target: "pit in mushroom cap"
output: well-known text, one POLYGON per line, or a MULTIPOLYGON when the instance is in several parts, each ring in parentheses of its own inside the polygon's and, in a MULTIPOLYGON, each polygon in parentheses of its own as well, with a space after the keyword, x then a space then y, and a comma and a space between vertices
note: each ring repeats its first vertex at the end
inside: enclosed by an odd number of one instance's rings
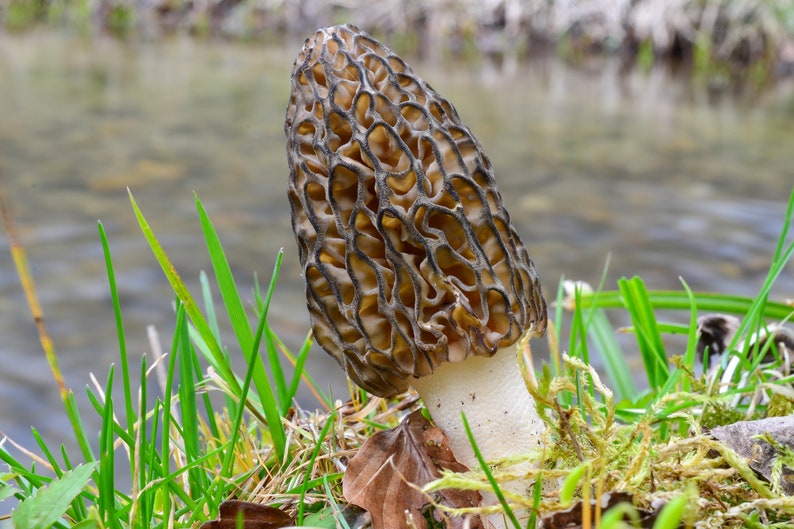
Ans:
POLYGON ((306 41, 293 69, 291 97, 285 123, 290 174, 289 193, 293 224, 306 283, 308 306, 316 341, 341 364, 352 381, 371 393, 386 397, 404 391, 414 378, 428 375, 444 362, 461 362, 471 355, 490 356, 527 333, 541 335, 546 327, 546 309, 535 268, 511 223, 495 183, 493 169, 479 142, 461 121, 452 105, 419 78, 401 58, 358 28, 348 25, 321 29, 306 41))

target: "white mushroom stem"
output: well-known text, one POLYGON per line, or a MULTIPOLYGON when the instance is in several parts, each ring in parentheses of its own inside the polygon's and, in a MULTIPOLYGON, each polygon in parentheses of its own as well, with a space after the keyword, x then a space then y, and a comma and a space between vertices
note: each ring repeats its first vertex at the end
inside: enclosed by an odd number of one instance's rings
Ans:
MULTIPOLYGON (((414 381, 413 386, 422 398, 435 423, 445 432, 457 460, 473 470, 480 469, 462 423, 461 412, 465 414, 477 445, 486 462, 512 456, 524 456, 540 448, 542 435, 545 430, 545 425, 538 415, 534 401, 527 389, 517 358, 519 348, 514 345, 500 350, 493 357, 474 356, 461 363, 446 363, 438 367, 433 374, 414 381)), ((522 495, 530 495, 531 481, 519 479, 506 484, 503 488, 522 495)), ((521 473, 528 468, 527 464, 509 468, 511 472, 521 473)), ((500 517, 492 516, 490 520, 497 527, 503 527, 500 517)), ((495 502, 495 496, 484 495, 483 505, 495 502)))

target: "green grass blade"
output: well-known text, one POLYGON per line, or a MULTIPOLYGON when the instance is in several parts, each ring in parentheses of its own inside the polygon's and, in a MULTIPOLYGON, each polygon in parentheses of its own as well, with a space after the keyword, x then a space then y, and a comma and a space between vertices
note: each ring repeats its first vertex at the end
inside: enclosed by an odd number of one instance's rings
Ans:
POLYGON ((18 478, 23 478, 16 481, 23 490, 14 493, 15 497, 22 498, 34 495, 34 489, 39 489, 45 486, 52 481, 52 477, 42 476, 26 468, 8 452, 0 447, 0 459, 8 465, 9 472, 16 474, 18 478))
POLYGON ((187 314, 190 318, 204 342, 214 360, 213 365, 230 386, 235 395, 239 395, 239 386, 229 363, 225 361, 225 355, 213 334, 212 330, 201 313, 198 306, 148 224, 132 194, 128 191, 130 201, 140 227, 154 255, 176 295, 184 306, 187 314))
MULTIPOLYGON (((590 365, 589 351, 588 347, 586 319, 585 318, 584 311, 578 310, 573 313, 571 328, 570 342, 572 351, 572 357, 581 359, 585 364, 590 365)), ((581 416, 584 420, 587 414, 584 403, 586 399, 583 397, 582 392, 587 390, 591 395, 594 395, 593 383, 587 384, 581 380, 581 374, 578 370, 574 373, 576 389, 576 398, 581 416)), ((577 298, 581 295, 581 289, 576 287, 573 295, 577 298)), ((561 402, 568 403, 568 398, 561 398, 561 402)), ((563 397, 568 397, 564 393, 563 397)))
POLYGON ((253 340, 253 332, 227 260, 216 231, 212 223, 197 196, 194 196, 204 236, 219 288, 231 324, 241 350, 249 353, 253 340))
MULTIPOLYGON (((585 364, 590 365, 590 350, 587 338, 589 325, 591 320, 583 311, 575 311, 571 328, 571 343, 576 345, 573 348, 574 352, 573 356, 581 359, 585 364)), ((585 375, 587 381, 582 381, 582 373, 577 370, 575 374, 576 388, 576 400, 579 406, 579 410, 584 420, 587 416, 587 410, 584 404, 586 400, 582 394, 583 391, 590 393, 590 397, 595 397, 595 392, 594 385, 589 373, 585 375)), ((577 285, 574 292, 574 296, 579 297, 583 290, 577 285)))
MULTIPOLYGON (((285 495, 298 495, 303 491, 308 491, 323 484, 323 483, 327 482, 329 483, 339 481, 344 477, 344 472, 334 472, 336 473, 324 474, 323 476, 309 480, 289 489, 284 492, 285 495)), ((308 516, 303 519, 306 523, 308 516)))
POLYGON ((346 519, 344 515, 341 514, 342 510, 338 504, 334 499, 334 495, 331 490, 330 485, 330 477, 326 475, 327 476, 323 476, 323 489, 330 500, 331 506, 334 510, 334 512, 341 513, 338 517, 339 521, 340 529, 352 529, 346 519))
MULTIPOLYGON (((277 257, 273 275, 255 336, 251 335, 251 328, 224 251, 214 227, 200 201, 196 196, 196 205, 215 274, 228 315, 246 361, 253 366, 253 384, 256 389, 279 460, 284 456, 286 437, 281 419, 282 415, 282 406, 268 378, 263 360, 259 353, 259 349, 267 324, 267 311, 281 264, 282 254, 277 257)), ((283 373, 280 377, 275 377, 280 389, 278 393, 286 395, 283 373)), ((275 362, 271 361, 271 369, 275 363, 280 371, 277 357, 275 362)))
POLYGON ((322 444, 336 419, 336 410, 334 410, 327 419, 319 434, 307 465, 302 482, 304 486, 301 491, 298 503, 297 524, 299 526, 303 525, 305 502, 305 495, 308 489, 307 486, 314 465, 322 447, 322 444))
POLYGON ((683 493, 670 500, 661 510, 653 525, 653 529, 675 529, 681 526, 681 523, 686 513, 686 509, 689 502, 688 494, 683 493))
MULTIPOLYGON (((697 353, 698 331, 698 307, 693 293, 688 285, 683 278, 679 278, 685 290, 690 298, 691 309, 687 343, 687 349, 685 353, 683 365, 694 374, 697 353)), ((691 383, 689 377, 685 377, 682 386, 682 391, 687 392, 691 390, 691 383)))
POLYGON ((119 527, 116 515, 115 490, 115 466, 113 426, 115 422, 112 391, 114 374, 114 369, 111 365, 105 388, 105 398, 99 444, 100 455, 99 466, 95 479, 99 490, 98 507, 100 515, 105 527, 119 527))
POLYGON ((141 359, 138 413, 139 420, 136 441, 137 450, 133 451, 133 456, 130 460, 134 463, 132 475, 133 484, 137 479, 137 491, 145 491, 138 494, 135 518, 132 522, 133 527, 151 527, 152 523, 151 517, 152 509, 151 493, 144 490, 147 484, 152 481, 149 463, 150 451, 147 430, 147 411, 148 407, 147 388, 147 359, 144 354, 141 359))
MULTIPOLYGON (((202 270, 199 277, 206 318, 213 334, 218 343, 223 343, 214 300, 207 274, 202 270)), ((202 354, 202 356, 212 362, 213 358, 209 352, 203 340, 197 332, 194 326, 190 326, 189 331, 194 345, 202 354)), ((209 395, 205 393, 204 398, 209 423, 214 436, 218 437, 218 429, 214 415, 211 410, 209 395)), ((229 394, 224 393, 224 399, 227 411, 233 415, 236 404, 229 394)), ((226 365, 231 365, 231 360, 225 347, 223 350, 226 365)), ((200 368, 197 361, 196 366, 198 372, 200 368)))
MULTIPOLYGON (((163 416, 162 421, 161 445, 160 449, 161 459, 160 476, 166 476, 170 475, 171 434, 172 424, 176 422, 173 416, 172 399, 173 386, 180 338, 180 334, 176 332, 173 339, 167 372, 162 405, 163 416)), ((164 477, 158 488, 158 493, 161 503, 160 509, 164 518, 167 519, 173 507, 173 501, 169 491, 168 480, 164 477)), ((185 305, 180 303, 177 307, 176 329, 180 329, 186 316, 185 315, 186 310, 185 305)))
POLYGON ((280 249, 277 255, 270 281, 265 297, 260 307, 260 312, 264 317, 263 321, 265 322, 264 333, 265 346, 269 365, 272 373, 280 408, 280 412, 282 416, 286 415, 292 404, 292 400, 288 396, 288 392, 286 380, 280 361, 275 335, 270 328, 267 322, 267 317, 279 275, 283 259, 283 249, 280 249))
POLYGON ((218 343, 222 342, 221 334, 214 302, 207 274, 202 270, 199 275, 199 278, 206 317, 209 326, 218 343))
POLYGON ((625 307, 629 314, 634 326, 638 345, 645 367, 649 385, 655 392, 666 382, 669 375, 669 369, 664 346, 656 322, 654 310, 643 281, 638 276, 631 279, 621 278, 618 283, 625 307))
POLYGON ((266 322, 263 331, 263 339, 268 362, 273 378, 278 406, 280 415, 285 417, 288 413, 293 402, 288 398, 288 389, 284 373, 280 363, 280 357, 278 348, 276 344, 276 338, 275 334, 266 322))
POLYGON ((564 301, 565 297, 565 276, 562 276, 558 285, 555 306, 555 318, 554 335, 553 339, 555 345, 550 348, 552 372, 554 376, 562 376, 560 345, 562 342, 562 332, 564 325, 563 317, 565 305, 564 301))
MULTIPOLYGON (((86 501, 88 495, 85 489, 82 493, 72 500, 72 508, 73 518, 76 520, 81 520, 86 518, 88 512, 85 501, 86 501)), ((61 455, 64 462, 64 466, 68 471, 72 471, 75 467, 71 462, 65 446, 61 444, 61 455)), ((88 464, 95 464, 95 462, 91 462, 88 464)))
POLYGON ((626 356, 615 338, 614 330, 607 317, 604 310, 595 306, 591 308, 592 312, 588 331, 590 337, 601 356, 604 362, 604 367, 607 375, 612 382, 616 400, 631 398, 637 395, 637 390, 626 360, 626 356))
POLYGON ((60 466, 60 465, 54 457, 51 451, 42 438, 36 428, 31 428, 34 439, 44 455, 56 476, 57 477, 61 477, 64 473, 60 466))
POLYGON ((197 195, 195 199, 205 239, 222 298, 241 350, 247 362, 254 364, 253 383, 259 396, 260 402, 266 417, 270 423, 274 417, 278 417, 277 425, 271 423, 270 428, 281 428, 278 403, 258 349, 254 347, 254 339, 249 322, 229 265, 217 234, 197 195))
POLYGON ((480 466, 492 488, 499 502, 515 529, 522 529, 520 523, 507 502, 505 497, 500 488, 481 452, 478 447, 468 422, 464 413, 461 413, 462 422, 469 442, 473 450, 475 456, 480 466))
MULTIPOLYGON (((182 423, 182 442, 187 464, 192 465, 195 460, 199 458, 200 442, 200 436, 198 427, 199 421, 197 414, 196 390, 194 375, 195 352, 192 347, 189 336, 186 318, 181 318, 181 325, 177 330, 179 337, 178 357, 180 380, 178 391, 182 423)), ((200 497, 206 488, 205 477, 201 470, 194 467, 188 473, 191 495, 194 499, 200 497)))
POLYGON ((127 429, 130 436, 133 435, 134 422, 135 418, 128 361, 128 357, 119 296, 117 289, 114 270, 108 239, 102 223, 98 222, 97 224, 104 255, 106 269, 114 312, 119 348, 122 380, 124 396, 125 412, 127 423, 127 429))
POLYGON ((82 454, 85 461, 93 461, 96 459, 81 418, 76 400, 72 390, 68 390, 65 405, 66 411, 73 428, 76 434, 77 440, 82 454))
MULTIPOLYGON (((716 293, 704 292, 694 292, 693 297, 698 307, 701 312, 719 312, 740 315, 746 315, 757 299, 757 298, 716 293)), ((648 301, 653 308, 659 310, 690 310, 692 298, 684 291, 675 291, 655 290, 647 292, 648 301)), ((583 294, 579 302, 582 308, 587 308, 595 305, 603 309, 618 308, 624 308, 621 291, 601 291, 596 299, 595 294, 583 294)), ((794 309, 794 305, 777 302, 767 302, 763 308, 763 316, 770 319, 779 320, 785 319, 794 309)))
MULTIPOLYGON (((310 335, 304 342, 295 359, 295 363, 293 376, 288 389, 287 397, 290 402, 292 402, 296 396, 301 381, 305 373, 305 365, 311 348, 312 342, 310 335)), ((282 343, 282 351, 286 350, 282 343)))
POLYGON ((793 186, 789 199, 782 229, 778 239, 775 251, 773 255, 773 263, 784 263, 789 260, 785 256, 786 250, 784 250, 788 236, 788 232, 794 220, 794 188, 793 186))
POLYGON ((534 529, 538 526, 537 517, 542 498, 543 484, 543 475, 540 471, 533 487, 533 506, 530 512, 530 516, 527 522, 526 529, 534 529))
POLYGON ((290 384, 289 392, 291 402, 297 392, 300 381, 303 381, 307 387, 326 411, 330 411, 333 406, 334 399, 329 395, 318 389, 318 384, 304 367, 313 343, 312 332, 309 330, 299 352, 297 358, 293 356, 285 344, 275 337, 281 352, 294 367, 293 379, 290 384))
MULTIPOLYGON (((221 472, 221 476, 229 475, 233 466, 234 456, 234 451, 239 435, 240 430, 242 426, 245 407, 241 402, 236 411, 233 417, 233 423, 230 430, 231 434, 226 446, 226 451, 224 455, 221 472)), ((249 362, 246 372, 241 391, 242 399, 246 399, 253 377, 254 365, 249 362)), ((225 492, 222 486, 218 486, 213 493, 215 497, 214 505, 219 505, 225 496, 225 492)), ((216 509, 212 509, 211 513, 213 516, 217 515, 216 509)), ((274 446, 276 441, 274 439, 274 446)))
MULTIPOLYGON (((272 391, 271 396, 267 401, 262 402, 263 410, 267 420, 268 427, 280 464, 284 462, 284 458, 286 449, 286 433, 283 425, 281 421, 282 415, 278 407, 278 404, 272 396, 272 391)), ((267 323, 267 311, 263 311, 260 316, 254 341, 251 354, 259 361, 254 364, 253 374, 255 383, 256 377, 257 366, 261 366, 261 358, 256 352, 259 348, 267 323)))
MULTIPOLYGON (((585 323, 586 320, 584 311, 574 311, 572 320, 570 340, 572 353, 571 357, 579 358, 585 363, 589 365, 589 353, 587 341, 587 329, 585 323)), ((582 293, 580 288, 576 288, 573 296, 577 299, 581 297, 582 293)), ((581 304, 577 303, 577 307, 581 304)))
MULTIPOLYGON (((794 240, 786 246, 786 241, 791 223, 794 222, 794 191, 793 189, 787 208, 786 217, 767 276, 759 292, 737 330, 733 340, 729 347, 733 347, 749 329, 759 330, 763 327, 763 319, 769 305, 773 305, 767 299, 774 283, 791 259, 794 252, 794 240)), ((782 320, 791 319, 794 314, 794 307, 789 306, 788 313, 777 319, 782 320)), ((749 342, 745 342, 746 347, 749 347, 749 342)), ((749 351, 744 351, 745 355, 749 351)))
POLYGON ((569 471, 560 489, 559 495, 561 506, 567 508, 573 500, 576 491, 581 487, 583 488, 590 485, 583 480, 591 464, 588 460, 569 471))

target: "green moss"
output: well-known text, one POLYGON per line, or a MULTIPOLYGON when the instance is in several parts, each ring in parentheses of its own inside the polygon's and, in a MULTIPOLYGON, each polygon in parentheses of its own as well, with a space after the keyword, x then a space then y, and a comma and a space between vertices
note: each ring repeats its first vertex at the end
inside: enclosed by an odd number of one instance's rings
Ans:
POLYGON ((711 404, 705 408, 700 420, 700 425, 704 428, 709 429, 720 426, 732 424, 747 419, 746 415, 735 408, 722 404, 711 404))
POLYGON ((773 393, 767 407, 767 415, 770 417, 782 417, 794 414, 794 399, 783 393, 773 393))

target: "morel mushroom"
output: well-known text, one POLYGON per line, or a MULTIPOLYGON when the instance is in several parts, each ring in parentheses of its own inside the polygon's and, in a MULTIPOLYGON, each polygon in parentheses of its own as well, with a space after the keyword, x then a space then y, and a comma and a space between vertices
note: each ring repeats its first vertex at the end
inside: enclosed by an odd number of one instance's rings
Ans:
POLYGON ((458 459, 472 469, 478 467, 460 420, 464 411, 486 460, 526 453, 537 447, 543 427, 516 360, 520 338, 544 333, 547 310, 534 266, 511 223, 495 182, 493 169, 480 144, 450 104, 417 76, 401 58, 358 28, 348 25, 321 29, 306 42, 294 65, 285 128, 290 171, 289 192, 293 224, 306 283, 308 307, 316 341, 336 359, 355 383, 377 396, 390 397, 412 386, 419 392, 437 425, 444 430, 458 459))

